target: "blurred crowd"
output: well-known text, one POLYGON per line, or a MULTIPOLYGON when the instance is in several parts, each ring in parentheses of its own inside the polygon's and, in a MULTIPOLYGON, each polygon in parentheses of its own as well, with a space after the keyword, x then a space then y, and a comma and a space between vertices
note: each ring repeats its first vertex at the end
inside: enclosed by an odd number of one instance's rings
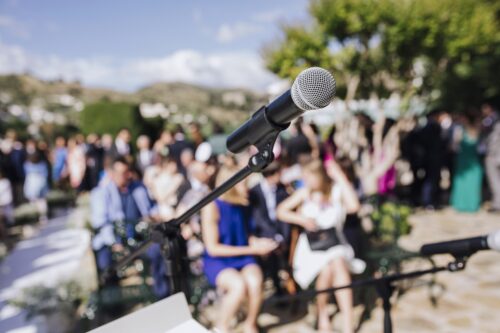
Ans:
MULTIPOLYGON (((276 160, 260 174, 253 175, 207 206, 181 229, 191 258, 199 257, 203 264, 201 269, 210 284, 224 292, 217 325, 221 332, 229 332, 231 322, 244 300, 249 302, 244 328, 246 333, 257 332, 256 321, 262 301, 262 283, 265 278, 272 279, 276 293, 290 293, 297 286, 306 288, 313 283, 319 289, 350 283, 351 273, 361 273, 366 265, 360 258, 359 235, 362 231, 359 215, 364 203, 390 200, 410 202, 414 206, 433 209, 448 205, 461 212, 477 212, 487 199, 490 212, 500 212, 500 121, 498 112, 489 103, 457 115, 441 110, 432 110, 422 117, 386 118, 381 111, 375 120, 360 112, 325 129, 299 118, 274 146, 276 160)), ((184 127, 179 125, 159 133, 143 134, 134 139, 126 127, 115 135, 80 134, 67 138, 59 137, 53 142, 30 139, 21 141, 11 129, 0 140, 0 232, 3 238, 7 226, 14 223, 13 208, 26 200, 36 205, 44 221, 47 215, 46 196, 50 188, 70 189, 79 193, 90 192, 92 243, 99 271, 106 270, 113 262, 113 253, 125 247, 116 236, 114 223, 118 221, 146 221, 153 224, 174 219, 246 164, 253 150, 237 155, 217 154, 197 122, 184 127)), ((165 277, 166 269, 159 246, 152 246, 148 251, 155 294, 161 298, 170 294, 165 277)), ((353 331, 351 290, 336 292, 337 303, 342 313, 345 333, 353 331)), ((321 295, 318 299, 318 327, 324 330, 331 330, 327 308, 328 297, 321 295)), ((136 230, 132 227, 126 230, 128 237, 133 238, 136 230)))

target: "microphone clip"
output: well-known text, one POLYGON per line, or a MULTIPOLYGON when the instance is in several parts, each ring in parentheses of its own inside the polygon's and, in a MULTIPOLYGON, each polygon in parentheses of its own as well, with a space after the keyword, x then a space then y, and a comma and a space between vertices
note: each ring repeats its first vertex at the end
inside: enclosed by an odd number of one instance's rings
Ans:
POLYGON ((468 257, 466 256, 455 256, 455 260, 447 264, 447 270, 451 272, 455 272, 463 270, 466 268, 466 265, 468 257))

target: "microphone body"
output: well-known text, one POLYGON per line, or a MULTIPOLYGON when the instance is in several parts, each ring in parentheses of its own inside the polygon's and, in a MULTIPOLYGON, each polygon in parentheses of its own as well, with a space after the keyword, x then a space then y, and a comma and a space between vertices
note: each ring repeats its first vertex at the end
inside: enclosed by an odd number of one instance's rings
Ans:
POLYGON ((287 128, 292 120, 300 116, 306 111, 324 108, 329 105, 335 96, 336 86, 335 80, 331 74, 324 69, 317 67, 312 67, 303 71, 298 75, 291 88, 274 100, 268 105, 262 107, 252 115, 253 116, 232 133, 229 136, 226 142, 227 149, 234 153, 238 153, 250 146, 259 144, 274 136, 281 131, 287 128))
POLYGON ((274 130, 285 130, 289 125, 292 120, 301 115, 304 111, 299 108, 294 102, 291 97, 291 91, 290 89, 271 102, 268 106, 264 106, 253 114, 251 118, 232 133, 227 139, 227 149, 234 153, 239 153, 249 146, 256 143, 257 140, 265 137, 274 130))
POLYGON ((455 256, 469 256, 481 250, 493 250, 500 251, 500 231, 496 231, 488 235, 449 241, 426 244, 421 247, 420 251, 421 255, 428 256, 438 254, 451 254, 455 256))

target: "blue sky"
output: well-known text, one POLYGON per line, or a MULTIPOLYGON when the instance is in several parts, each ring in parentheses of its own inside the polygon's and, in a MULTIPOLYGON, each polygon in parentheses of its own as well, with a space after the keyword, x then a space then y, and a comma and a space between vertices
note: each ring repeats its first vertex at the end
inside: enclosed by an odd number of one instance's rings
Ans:
POLYGON ((260 90, 265 89, 278 79, 264 70, 259 52, 263 44, 271 42, 280 36, 279 27, 280 22, 307 21, 307 0, 294 0, 212 1, 206 0, 174 1, 146 0, 138 1, 122 0, 118 1, 8 0, 0 0, 0 73, 29 71, 43 78, 61 77, 69 80, 78 79, 89 85, 131 90, 155 81, 183 81, 214 86, 240 86, 260 90))

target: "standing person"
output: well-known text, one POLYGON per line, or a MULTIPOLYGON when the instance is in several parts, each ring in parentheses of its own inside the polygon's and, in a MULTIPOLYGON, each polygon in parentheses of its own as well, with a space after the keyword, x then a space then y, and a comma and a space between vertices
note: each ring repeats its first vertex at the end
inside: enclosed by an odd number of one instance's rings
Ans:
POLYGON ((101 145, 103 149, 104 153, 104 158, 108 157, 109 159, 113 159, 113 137, 112 135, 108 133, 104 133, 101 137, 101 145))
POLYGON ((483 175, 483 171, 480 157, 478 152, 479 132, 478 119, 474 113, 467 113, 462 118, 462 126, 461 130, 457 131, 454 140, 457 153, 455 163, 455 170, 452 185, 451 204, 454 209, 460 212, 475 212, 480 210, 483 175))
POLYGON ((492 203, 490 209, 491 212, 498 213, 500 212, 500 121, 498 113, 490 104, 484 104, 482 107, 482 111, 484 118, 482 124, 482 134, 485 139, 486 156, 485 161, 485 165, 488 182, 492 195, 492 203))
POLYGON ((154 143, 153 150, 155 153, 155 158, 158 159, 162 157, 160 156, 167 156, 169 153, 169 148, 174 142, 174 138, 173 133, 169 130, 165 129, 167 130, 163 130, 161 134, 159 139, 154 143))
POLYGON ((99 181, 100 175, 103 169, 104 159, 104 150, 101 145, 98 135, 94 133, 90 133, 87 137, 86 148, 86 169, 87 185, 87 189, 90 190, 94 188, 98 185, 99 181))
POLYGON ((201 131, 201 127, 199 123, 193 122, 194 123, 190 123, 188 128, 189 132, 189 137, 193 144, 193 148, 196 149, 202 143, 206 141, 201 131))
POLYGON ((421 202, 424 207, 432 209, 438 204, 437 196, 439 192, 439 186, 441 173, 441 169, 443 165, 443 161, 446 154, 446 149, 443 138, 441 125, 439 120, 441 113, 439 110, 432 110, 427 116, 427 124, 420 130, 419 137, 424 150, 423 160, 424 178, 422 182, 421 202))
POLYGON ((254 225, 254 229, 253 233, 256 237, 263 238, 267 238, 276 241, 280 246, 279 251, 274 252, 268 256, 261 258, 260 263, 264 272, 270 274, 276 289, 278 293, 283 293, 280 283, 279 274, 279 270, 288 270, 287 262, 290 238, 290 225, 278 220, 276 214, 277 206, 289 196, 284 185, 280 182, 281 170, 279 162, 274 161, 267 167, 262 172, 263 177, 259 183, 250 190, 249 194, 250 204, 254 225))
POLYGON ((53 180, 56 184, 60 184, 61 180, 67 175, 67 158, 68 152, 66 146, 66 142, 65 138, 60 136, 55 139, 55 145, 54 149, 52 153, 52 176, 53 180))
POLYGON ((323 142, 322 153, 322 158, 324 161, 328 161, 334 159, 336 155, 338 148, 336 144, 335 139, 337 131, 337 128, 334 124, 329 131, 328 134, 327 139, 323 142))
MULTIPOLYGON (((267 255, 276 249, 277 245, 274 241, 249 237, 250 211, 248 207, 247 190, 246 185, 243 181, 232 188, 215 201, 206 206, 202 211, 202 233, 206 251, 203 257, 205 273, 210 283, 225 293, 224 294, 216 325, 217 329, 223 333, 232 332, 231 323, 244 300, 248 300, 248 313, 242 329, 244 333, 258 333, 257 320, 263 297, 262 292, 263 278, 261 268, 256 264, 255 255, 267 255)), ((228 179, 237 171, 236 167, 225 167, 221 168, 217 177, 217 186, 221 184, 228 179)))
POLYGON ((158 212, 161 219, 167 221, 175 217, 175 209, 178 203, 179 198, 178 193, 179 190, 184 181, 183 175, 178 172, 177 163, 171 156, 167 157, 164 157, 161 162, 161 167, 157 175, 152 184, 151 192, 158 205, 158 212))
POLYGON ((0 167, 0 241, 3 241, 7 235, 6 232, 6 226, 13 223, 13 193, 10 181, 5 176, 0 167))
POLYGON ((86 164, 85 154, 82 146, 78 144, 75 138, 68 139, 68 148, 67 163, 70 185, 73 189, 77 189, 79 190, 85 176, 86 164))
POLYGON ((181 160, 181 155, 184 150, 189 149, 194 150, 192 142, 186 139, 184 130, 181 125, 177 125, 174 132, 174 141, 169 147, 169 156, 173 157, 177 163, 179 171, 182 172, 183 170, 183 166, 181 160))
MULTIPOLYGON (((304 188, 297 190, 287 199, 278 206, 277 215, 279 219, 303 227, 305 231, 299 237, 293 261, 294 269, 294 278, 301 287, 305 289, 316 279, 316 290, 350 284, 351 280, 349 269, 349 264, 354 259, 353 249, 348 245, 342 232, 342 227, 347 214, 358 212, 360 205, 356 192, 338 165, 334 161, 330 162, 328 174, 321 161, 314 160, 303 167, 304 188), (321 242, 324 238, 328 242, 321 242)), ((335 292, 335 296, 343 317, 343 332, 348 333, 353 333, 353 303, 352 290, 346 289, 335 292)), ((317 296, 318 316, 318 327, 320 331, 331 332, 332 328, 327 307, 329 294, 322 294, 317 296)))
POLYGON ((312 127, 308 124, 304 123, 303 118, 299 118, 292 124, 291 129, 292 137, 285 143, 286 152, 286 156, 290 165, 293 165, 301 162, 304 158, 308 160, 311 156, 315 157, 319 157, 319 146, 316 135, 312 127))
POLYGON ((149 166, 153 165, 154 157, 154 153, 150 146, 150 138, 145 135, 140 135, 137 139, 136 143, 137 149, 136 162, 136 166, 143 176, 145 171, 149 166))
POLYGON ((373 125, 373 133, 371 146, 366 147, 361 154, 360 173, 361 184, 364 196, 369 197, 377 195, 384 195, 389 194, 395 188, 396 182, 396 176, 395 163, 400 154, 399 145, 399 129, 393 120, 386 120, 385 115, 380 113, 379 119, 373 125))
POLYGON ((24 201, 23 190, 23 186, 25 178, 24 166, 27 156, 27 151, 24 144, 18 139, 17 134, 14 130, 7 130, 5 141, 7 141, 9 147, 6 156, 7 162, 9 169, 4 171, 11 182, 13 188, 14 200, 14 204, 18 205, 24 201))
POLYGON ((27 160, 24 165, 24 169, 26 177, 24 185, 24 195, 29 201, 35 204, 40 215, 42 221, 47 221, 47 203, 45 199, 49 189, 48 179, 49 171, 49 167, 42 157, 40 152, 36 151, 29 155, 27 160))
POLYGON ((179 172, 185 176, 186 178, 187 174, 187 171, 190 165, 194 160, 194 151, 190 148, 185 148, 181 153, 180 158, 180 162, 181 168, 180 166, 179 172))
POLYGON ((396 177, 397 177, 395 165, 399 150, 399 139, 397 130, 396 121, 392 119, 387 119, 383 116, 380 124, 374 132, 374 161, 377 166, 384 163, 386 158, 391 160, 387 164, 387 170, 377 178, 377 190, 378 194, 383 196, 392 194, 396 186, 396 177))
POLYGON ((417 119, 415 119, 415 125, 403 139, 401 146, 403 158, 405 158, 409 163, 413 178, 411 185, 411 200, 413 205, 418 206, 422 204, 421 196, 422 198, 423 173, 425 154, 425 150, 423 144, 422 144, 420 135, 422 128, 418 123, 417 119))
POLYGON ((47 176, 47 181, 49 188, 52 186, 53 181, 52 177, 52 173, 50 171, 52 167, 50 159, 50 154, 49 147, 47 142, 43 140, 39 140, 38 142, 37 140, 36 150, 39 152, 42 162, 45 163, 49 171, 47 176))
POLYGON ((131 131, 127 128, 121 128, 118 133, 110 150, 109 153, 113 158, 121 157, 125 157, 130 162, 133 156, 132 147, 130 143, 132 138, 131 131))

